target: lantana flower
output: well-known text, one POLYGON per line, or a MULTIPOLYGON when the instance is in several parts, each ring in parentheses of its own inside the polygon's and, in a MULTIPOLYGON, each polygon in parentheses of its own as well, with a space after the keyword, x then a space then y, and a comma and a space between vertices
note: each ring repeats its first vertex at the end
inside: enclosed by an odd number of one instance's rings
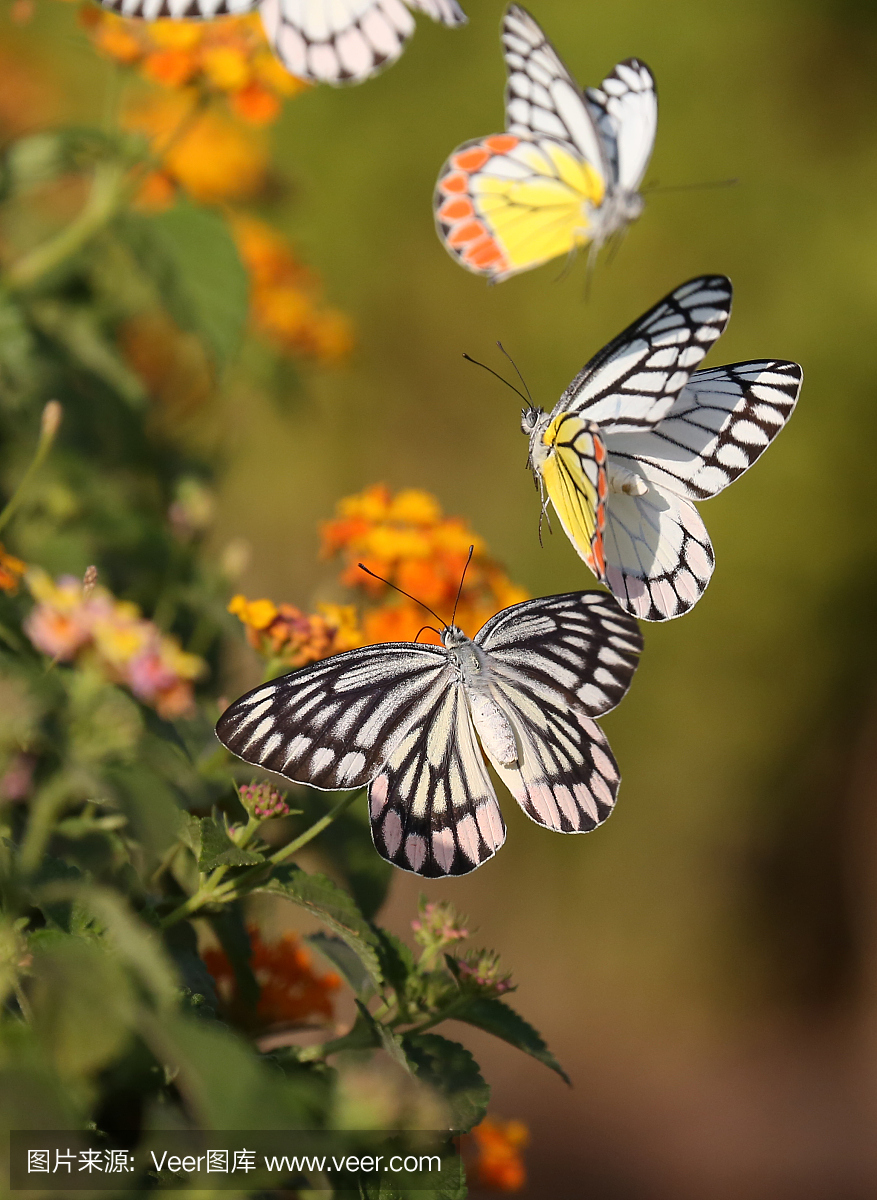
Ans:
POLYGON ((12 594, 16 593, 20 581, 27 569, 27 565, 23 561, 8 553, 0 542, 0 590, 12 594))
POLYGON ((254 1014, 248 1014, 242 1007, 232 964, 222 949, 211 948, 204 951, 203 960, 215 982, 219 998, 224 1008, 242 1023, 269 1026, 282 1023, 300 1025, 331 1022, 334 1014, 334 995, 341 986, 341 978, 333 971, 320 976, 313 968, 311 956, 295 932, 286 932, 275 942, 264 942, 256 926, 250 926, 248 930, 251 949, 250 965, 260 988, 260 996, 254 1014))
POLYGON ((165 634, 152 622, 142 617, 139 608, 132 603, 118 600, 106 589, 65 575, 55 582, 41 569, 33 568, 27 572, 26 581, 37 604, 25 620, 24 629, 34 646, 53 659, 61 662, 86 661, 95 666, 111 681, 127 686, 137 698, 155 708, 162 717, 171 718, 187 714, 193 706, 193 683, 207 668, 202 659, 183 650, 175 637, 165 634))
POLYGON ((487 1116, 464 1140, 464 1149, 467 1153, 467 1178, 472 1186, 486 1190, 513 1192, 521 1189, 526 1182, 526 1173, 521 1152, 529 1141, 529 1131, 523 1122, 516 1120, 505 1121, 487 1116))

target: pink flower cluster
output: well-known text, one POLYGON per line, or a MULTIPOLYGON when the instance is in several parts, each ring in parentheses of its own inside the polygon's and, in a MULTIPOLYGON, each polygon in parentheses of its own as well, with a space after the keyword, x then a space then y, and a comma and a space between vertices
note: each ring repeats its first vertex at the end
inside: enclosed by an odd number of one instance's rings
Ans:
POLYGON ((448 901, 427 902, 421 897, 419 908, 419 917, 410 923, 418 943, 432 950, 436 945, 441 946, 469 937, 469 932, 464 926, 466 918, 457 913, 448 901))
POLYGON ((27 583, 36 602, 23 627, 34 646, 56 661, 77 663, 94 667, 112 681, 127 686, 137 698, 155 708, 162 717, 173 718, 186 714, 193 706, 193 681, 203 673, 206 665, 200 657, 183 651, 176 638, 165 634, 152 622, 142 617, 139 608, 132 603, 118 600, 105 588, 94 586, 95 572, 82 582, 71 576, 63 576, 56 582, 42 570, 34 569, 27 572, 27 583))
POLYGON ((479 951, 468 954, 466 959, 456 959, 456 965, 461 981, 497 996, 516 989, 510 980, 510 973, 502 974, 498 955, 491 951, 479 951))
POLYGON ((252 813, 258 819, 268 819, 289 815, 291 810, 286 802, 284 795, 272 787, 267 782, 242 785, 238 790, 241 801, 245 808, 252 813))

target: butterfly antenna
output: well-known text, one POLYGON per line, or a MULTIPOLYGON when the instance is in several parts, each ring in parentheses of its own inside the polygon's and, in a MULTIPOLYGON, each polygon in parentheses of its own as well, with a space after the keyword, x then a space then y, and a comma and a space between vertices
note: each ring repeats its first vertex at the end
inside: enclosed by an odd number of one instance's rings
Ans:
POLYGON ((641 194, 660 192, 666 192, 723 188, 737 185, 740 181, 738 178, 674 185, 661 185, 657 182, 648 184, 640 189, 641 194))
MULTIPOLYGON (((463 358, 467 361, 484 369, 501 381, 518 395, 521 399, 526 401, 528 397, 524 395, 521 391, 497 372, 485 364, 473 358, 466 353, 463 353, 463 358)), ((532 407, 532 401, 530 403, 532 407)))
POLYGON ((508 359, 519 378, 523 387, 526 392, 530 407, 534 407, 531 392, 522 374, 514 360, 499 340, 497 345, 502 354, 508 359))
POLYGON ((421 633, 428 629, 435 633, 440 639, 442 635, 440 632, 430 625, 426 625, 421 627, 417 634, 413 640, 415 644, 416 644, 421 633))
POLYGON ((451 625, 454 625, 457 608, 461 595, 466 573, 473 557, 474 545, 470 545, 469 551, 466 563, 463 570, 453 610, 451 625))
POLYGON ((360 562, 356 565, 367 574, 385 584, 413 601, 422 607, 439 621, 444 628, 448 627, 446 622, 428 606, 424 603, 388 580, 376 574, 360 562))

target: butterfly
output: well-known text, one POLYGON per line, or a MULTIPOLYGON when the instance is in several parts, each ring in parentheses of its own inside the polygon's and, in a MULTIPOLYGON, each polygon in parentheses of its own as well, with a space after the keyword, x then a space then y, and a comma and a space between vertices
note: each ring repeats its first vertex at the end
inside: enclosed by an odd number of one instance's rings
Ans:
POLYGON ((101 0, 103 7, 129 18, 211 19, 227 15, 240 15, 259 9, 267 37, 276 54, 290 73, 312 82, 339 85, 362 82, 396 60, 416 25, 409 9, 421 11, 447 26, 460 26, 468 20, 456 0, 358 0, 101 0))
POLYGON ((692 372, 724 329, 730 315, 732 286, 725 276, 701 276, 679 286, 600 351, 583 367, 549 414, 531 404, 522 411, 522 431, 530 437, 528 462, 543 498, 543 513, 549 500, 576 551, 627 612, 650 621, 664 621, 688 612, 705 590, 714 568, 714 554, 706 529, 693 503, 718 494, 756 461, 788 420, 795 406, 803 377, 799 364, 780 360, 756 360, 692 372))
POLYGON ((446 248, 464 266, 497 282, 591 243, 594 252, 642 212, 643 202, 638 190, 652 152, 657 122, 657 99, 652 71, 634 57, 619 63, 599 87, 582 92, 535 20, 522 7, 511 5, 501 27, 508 76, 506 92, 506 132, 468 141, 456 149, 442 167, 433 197, 437 232, 446 248))
POLYGON ((512 605, 489 620, 472 640, 454 624, 444 626, 441 646, 412 643, 385 643, 344 652, 254 689, 228 708, 215 727, 220 741, 238 757, 297 782, 330 791, 368 786, 371 829, 377 853, 403 870, 430 877, 467 874, 492 857, 505 840, 505 827, 483 754, 527 814, 540 825, 561 833, 588 832, 604 821, 613 807, 621 777, 605 737, 593 719, 617 706, 630 684, 643 645, 638 625, 606 592, 585 590, 512 605))

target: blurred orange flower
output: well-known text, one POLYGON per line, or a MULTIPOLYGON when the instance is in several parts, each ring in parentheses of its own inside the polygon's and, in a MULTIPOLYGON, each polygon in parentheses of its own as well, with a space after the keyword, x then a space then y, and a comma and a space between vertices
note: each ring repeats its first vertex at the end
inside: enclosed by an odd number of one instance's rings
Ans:
POLYGON ((204 94, 226 98, 235 114, 251 124, 265 124, 277 119, 284 101, 310 86, 287 72, 271 53, 258 13, 203 22, 162 19, 151 22, 129 20, 87 4, 80 10, 80 18, 98 51, 122 64, 136 67, 144 78, 173 90, 192 85, 204 94))
MULTIPOLYGON (((255 1024, 266 1026, 282 1023, 305 1024, 314 1020, 331 1021, 333 1017, 333 994, 340 988, 341 978, 332 972, 320 976, 313 969, 310 953, 303 947, 298 934, 289 932, 273 943, 263 942, 257 928, 251 925, 248 929, 251 948, 250 965, 260 987, 260 996, 255 1012, 255 1024)), ((242 1008, 233 967, 224 951, 218 948, 209 948, 203 954, 204 963, 215 981, 219 998, 225 1008, 245 1024, 253 1024, 252 1016, 242 1008)))
POLYGON ((347 317, 335 309, 322 306, 320 285, 315 275, 297 259, 292 249, 282 235, 263 222, 248 216, 238 215, 233 218, 233 229, 241 258, 251 276, 251 312, 255 328, 281 349, 311 356, 323 361, 337 360, 347 355, 353 346, 352 328, 347 317))
POLYGON ((496 1118, 487 1117, 464 1139, 464 1148, 470 1150, 467 1167, 467 1178, 470 1185, 484 1189, 511 1192, 520 1190, 526 1182, 526 1172, 520 1151, 529 1143, 529 1133, 525 1124, 517 1120, 503 1121, 496 1118))
POLYGON ((5 549, 2 543, 0 543, 0 590, 13 594, 17 591, 19 583, 27 568, 23 561, 9 554, 5 549))
MULTIPOLYGON (((243 199, 254 195, 264 186, 268 165, 268 153, 262 138, 244 129, 230 117, 215 109, 197 110, 197 95, 192 90, 171 95, 156 94, 143 98, 123 115, 122 124, 126 129, 144 134, 150 141, 153 153, 159 158, 165 175, 182 188, 196 201, 210 203, 243 199)), ((140 203, 144 204, 144 193, 140 192, 140 203)))

